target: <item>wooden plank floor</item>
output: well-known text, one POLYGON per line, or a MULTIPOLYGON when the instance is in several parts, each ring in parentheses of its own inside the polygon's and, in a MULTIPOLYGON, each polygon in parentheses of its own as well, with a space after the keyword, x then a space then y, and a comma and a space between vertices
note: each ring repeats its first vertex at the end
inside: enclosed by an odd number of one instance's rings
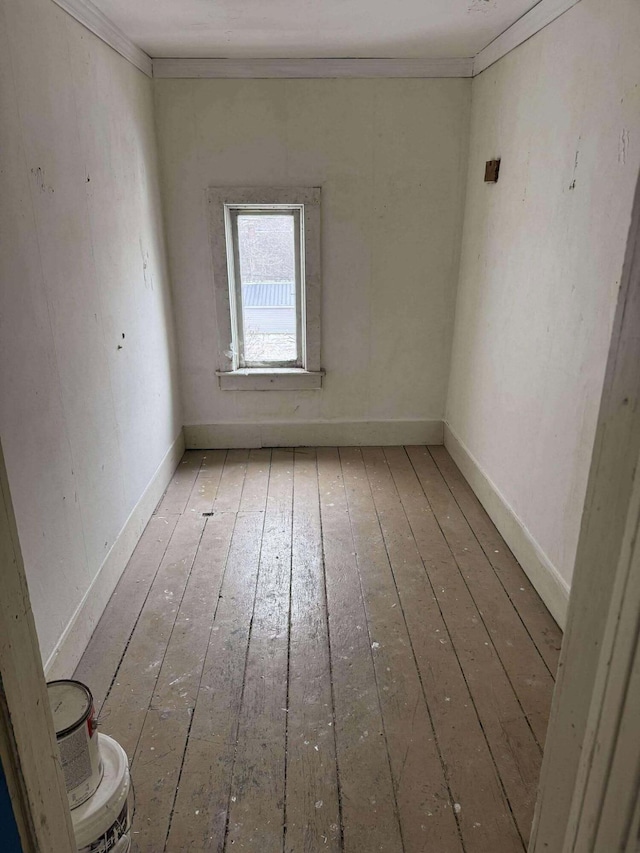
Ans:
POLYGON ((75 673, 94 693, 101 730, 119 739, 129 755, 136 794, 132 849, 150 853, 196 851, 263 853, 511 853, 526 850, 561 638, 560 631, 443 446, 187 452, 144 533, 75 673))

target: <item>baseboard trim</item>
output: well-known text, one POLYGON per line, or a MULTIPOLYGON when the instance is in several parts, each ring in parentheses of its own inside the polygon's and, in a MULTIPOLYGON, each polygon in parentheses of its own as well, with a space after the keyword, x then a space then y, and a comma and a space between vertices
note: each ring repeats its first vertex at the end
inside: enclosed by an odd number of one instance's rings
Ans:
POLYGON ((167 487, 184 453, 185 448, 184 435, 181 431, 167 452, 141 497, 129 516, 116 540, 46 663, 44 668, 47 679, 71 677, 120 578, 154 510, 167 487))
POLYGON ((569 586, 548 558, 522 521, 516 514, 470 452, 445 421, 444 426, 444 445, 503 537, 557 623, 564 631, 569 597, 569 586))
POLYGON ((280 447, 307 446, 365 446, 411 444, 443 444, 443 424, 441 420, 388 420, 384 421, 312 421, 293 423, 225 423, 184 426, 186 448, 193 449, 280 447))

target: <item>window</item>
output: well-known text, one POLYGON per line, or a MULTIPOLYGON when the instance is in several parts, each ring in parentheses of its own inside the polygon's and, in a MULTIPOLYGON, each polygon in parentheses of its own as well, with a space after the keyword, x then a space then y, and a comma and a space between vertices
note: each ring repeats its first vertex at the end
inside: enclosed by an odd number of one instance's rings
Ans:
POLYGON ((280 206, 248 208, 226 206, 229 221, 225 224, 234 249, 227 257, 229 279, 234 282, 235 316, 235 348, 239 367, 303 367, 302 302, 303 272, 301 268, 301 245, 302 205, 294 208, 280 206))
POLYGON ((219 380, 221 388, 232 390, 321 388, 320 350, 320 188, 216 188, 209 190, 214 277, 219 343, 219 380))

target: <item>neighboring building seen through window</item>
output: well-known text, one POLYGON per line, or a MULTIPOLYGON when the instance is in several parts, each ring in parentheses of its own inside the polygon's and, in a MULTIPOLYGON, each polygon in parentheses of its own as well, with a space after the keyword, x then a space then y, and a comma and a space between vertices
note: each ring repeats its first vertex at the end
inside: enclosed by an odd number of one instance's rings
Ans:
POLYGON ((298 217, 292 212, 239 212, 237 216, 237 250, 239 258, 239 269, 243 352, 239 354, 241 363, 246 366, 276 364, 299 364, 296 282, 301 280, 299 254, 296 250, 296 230, 298 217))

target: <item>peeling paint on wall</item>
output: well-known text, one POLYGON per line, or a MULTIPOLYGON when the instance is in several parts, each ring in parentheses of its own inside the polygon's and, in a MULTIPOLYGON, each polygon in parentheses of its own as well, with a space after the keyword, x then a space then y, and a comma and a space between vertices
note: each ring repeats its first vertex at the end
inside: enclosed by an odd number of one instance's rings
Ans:
POLYGON ((153 276, 151 271, 149 268, 149 252, 144 249, 141 237, 139 242, 142 261, 143 275, 145 286, 148 289, 153 290, 154 286, 153 281, 153 276))
POLYGON ((44 171, 40 166, 35 168, 31 168, 31 174, 34 175, 37 187, 42 192, 54 193, 54 189, 50 186, 46 184, 44 176, 44 171))
POLYGON ((619 139, 618 152, 618 162, 624 165, 627 159, 627 154, 629 146, 629 136, 630 138, 629 129, 623 128, 620 135, 619 139))
POLYGON ((569 186, 570 191, 574 189, 576 185, 576 177, 579 161, 579 156, 580 152, 579 149, 581 138, 579 135, 576 148, 573 171, 572 180, 569 186))
POLYGON ((497 4, 496 0, 470 0, 467 10, 469 13, 480 12, 485 14, 497 8, 497 4))

